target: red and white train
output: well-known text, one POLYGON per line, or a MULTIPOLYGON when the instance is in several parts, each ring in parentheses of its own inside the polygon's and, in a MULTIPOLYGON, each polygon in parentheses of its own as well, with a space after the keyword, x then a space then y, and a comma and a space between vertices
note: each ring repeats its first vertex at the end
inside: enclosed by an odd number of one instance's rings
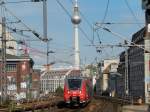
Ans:
POLYGON ((65 103, 70 104, 75 103, 80 105, 88 103, 91 100, 93 92, 92 81, 91 79, 84 77, 69 77, 65 79, 64 90, 64 99, 65 103))

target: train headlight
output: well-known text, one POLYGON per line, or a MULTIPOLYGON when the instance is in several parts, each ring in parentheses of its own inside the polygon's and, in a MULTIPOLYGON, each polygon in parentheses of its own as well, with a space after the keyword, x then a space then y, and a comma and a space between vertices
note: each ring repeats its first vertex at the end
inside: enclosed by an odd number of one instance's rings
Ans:
POLYGON ((69 94, 70 94, 70 91, 66 92, 69 94))
POLYGON ((82 92, 83 91, 79 91, 80 95, 82 92))

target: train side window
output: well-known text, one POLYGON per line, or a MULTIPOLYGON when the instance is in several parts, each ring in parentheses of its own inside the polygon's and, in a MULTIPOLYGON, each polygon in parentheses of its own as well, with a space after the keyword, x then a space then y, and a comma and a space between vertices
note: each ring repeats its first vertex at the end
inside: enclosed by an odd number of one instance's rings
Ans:
POLYGON ((88 93, 90 93, 90 88, 87 82, 86 84, 86 93, 90 94, 88 93))

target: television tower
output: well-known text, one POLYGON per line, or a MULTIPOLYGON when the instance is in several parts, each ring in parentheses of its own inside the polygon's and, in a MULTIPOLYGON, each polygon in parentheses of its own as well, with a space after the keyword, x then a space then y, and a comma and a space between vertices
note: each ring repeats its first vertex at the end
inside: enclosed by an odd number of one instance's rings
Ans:
POLYGON ((79 28, 78 27, 81 21, 81 19, 79 15, 79 11, 78 4, 77 0, 75 0, 74 6, 73 9, 73 15, 71 19, 72 22, 74 26, 74 39, 75 45, 74 43, 75 47, 74 45, 75 51, 74 50, 75 54, 75 67, 78 69, 80 69, 80 57, 79 42, 79 37, 78 30, 79 28))

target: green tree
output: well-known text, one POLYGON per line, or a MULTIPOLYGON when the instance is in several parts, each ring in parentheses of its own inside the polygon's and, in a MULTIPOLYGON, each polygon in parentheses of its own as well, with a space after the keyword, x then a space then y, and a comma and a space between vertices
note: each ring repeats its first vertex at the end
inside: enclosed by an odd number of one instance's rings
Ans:
POLYGON ((56 90, 56 92, 55 90, 56 94, 61 95, 63 95, 63 89, 60 85, 56 90))
POLYGON ((96 66, 91 64, 92 65, 89 65, 85 68, 88 69, 90 70, 90 75, 92 76, 96 75, 97 69, 97 67, 96 66))
POLYGON ((34 62, 32 58, 30 58, 30 67, 33 68, 34 64, 34 62))

